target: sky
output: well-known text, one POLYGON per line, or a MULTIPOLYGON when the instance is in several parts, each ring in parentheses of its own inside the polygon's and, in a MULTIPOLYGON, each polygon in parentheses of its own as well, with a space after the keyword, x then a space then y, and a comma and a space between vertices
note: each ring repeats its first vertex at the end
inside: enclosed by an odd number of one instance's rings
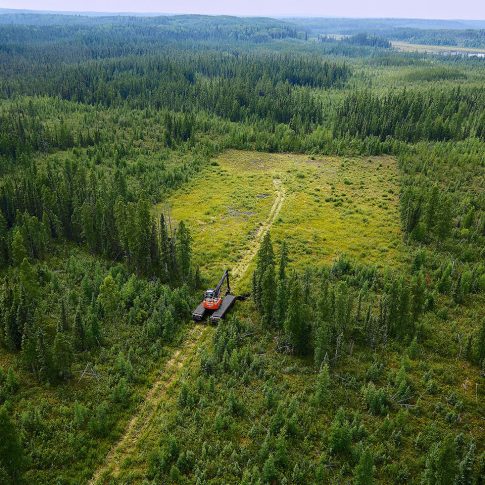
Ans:
POLYGON ((485 20, 485 0, 321 0, 156 0, 0 0, 0 8, 60 11, 167 13, 190 13, 280 17, 289 16, 302 16, 380 18, 386 17, 399 18, 464 19, 485 20))

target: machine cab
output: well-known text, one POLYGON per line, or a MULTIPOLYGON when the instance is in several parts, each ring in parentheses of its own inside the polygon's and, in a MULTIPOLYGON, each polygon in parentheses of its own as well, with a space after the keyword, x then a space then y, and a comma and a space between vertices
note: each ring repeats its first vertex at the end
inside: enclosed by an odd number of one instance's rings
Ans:
POLYGON ((211 310, 215 310, 219 308, 221 303, 222 303, 222 298, 216 294, 215 290, 213 289, 208 289, 204 294, 204 299, 203 304, 206 309, 211 310))
POLYGON ((204 298, 206 300, 213 299, 214 297, 214 291, 213 289, 209 289, 205 291, 204 298))

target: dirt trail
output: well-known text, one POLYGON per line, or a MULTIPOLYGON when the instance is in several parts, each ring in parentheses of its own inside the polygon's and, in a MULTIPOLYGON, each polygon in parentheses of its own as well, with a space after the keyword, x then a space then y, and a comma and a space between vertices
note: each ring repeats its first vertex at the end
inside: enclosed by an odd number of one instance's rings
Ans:
POLYGON ((241 260, 231 269, 231 276, 234 281, 240 280, 245 274, 252 260, 257 253, 260 243, 265 235, 268 231, 278 215, 285 200, 285 192, 280 179, 274 179, 273 182, 275 188, 276 196, 275 200, 271 208, 267 219, 258 229, 253 241, 241 260))
MULTIPOLYGON (((116 478, 119 473, 121 464, 135 449, 137 443, 148 435, 156 413, 169 387, 177 381, 184 366, 187 362, 196 356, 199 345, 209 333, 213 331, 213 327, 200 325, 194 325, 188 334, 186 339, 165 365, 158 378, 145 397, 142 403, 127 425, 124 434, 108 453, 103 464, 97 469, 89 482, 90 485, 111 482, 110 478, 116 478)), ((252 260, 257 253, 261 241, 277 217, 285 200, 285 192, 280 179, 273 179, 276 196, 265 223, 260 225, 250 246, 242 258, 233 268, 231 272, 234 281, 240 280, 245 274, 252 260)))

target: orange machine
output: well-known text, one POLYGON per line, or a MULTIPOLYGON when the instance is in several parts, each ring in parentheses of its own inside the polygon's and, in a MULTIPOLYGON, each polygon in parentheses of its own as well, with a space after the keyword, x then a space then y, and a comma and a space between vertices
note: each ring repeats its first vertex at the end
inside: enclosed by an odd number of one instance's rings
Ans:
POLYGON ((225 316, 232 307, 237 299, 243 299, 246 297, 236 297, 230 293, 229 274, 228 270, 226 270, 215 289, 210 289, 206 290, 202 301, 193 312, 193 320, 198 322, 204 320, 206 316, 210 315, 209 319, 211 323, 216 323, 225 317, 225 316), (221 294, 221 289, 225 281, 227 284, 227 289, 223 297, 221 294))
POLYGON ((204 295, 203 305, 206 310, 218 310, 222 303, 223 299, 221 296, 221 288, 224 282, 227 281, 227 293, 230 293, 229 274, 226 269, 221 279, 215 289, 207 289, 204 295))

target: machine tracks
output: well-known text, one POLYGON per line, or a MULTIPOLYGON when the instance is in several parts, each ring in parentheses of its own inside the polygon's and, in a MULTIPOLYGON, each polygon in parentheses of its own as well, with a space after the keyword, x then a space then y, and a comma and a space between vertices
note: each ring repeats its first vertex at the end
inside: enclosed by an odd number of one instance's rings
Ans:
MULTIPOLYGON (((144 400, 128 423, 124 433, 117 443, 109 451, 103 463, 95 472, 88 484, 92 485, 106 483, 111 483, 117 479, 123 461, 135 451, 136 445, 148 435, 151 429, 157 412, 168 391, 178 380, 185 365, 197 355, 197 350, 213 330, 211 326, 194 325, 189 332, 186 339, 167 362, 160 373, 160 377, 153 383, 144 400)), ((276 197, 267 218, 259 227, 251 244, 239 262, 235 265, 231 271, 234 281, 242 279, 247 271, 252 260, 256 255, 262 239, 278 216, 285 199, 285 191, 280 179, 273 179, 276 197)))

